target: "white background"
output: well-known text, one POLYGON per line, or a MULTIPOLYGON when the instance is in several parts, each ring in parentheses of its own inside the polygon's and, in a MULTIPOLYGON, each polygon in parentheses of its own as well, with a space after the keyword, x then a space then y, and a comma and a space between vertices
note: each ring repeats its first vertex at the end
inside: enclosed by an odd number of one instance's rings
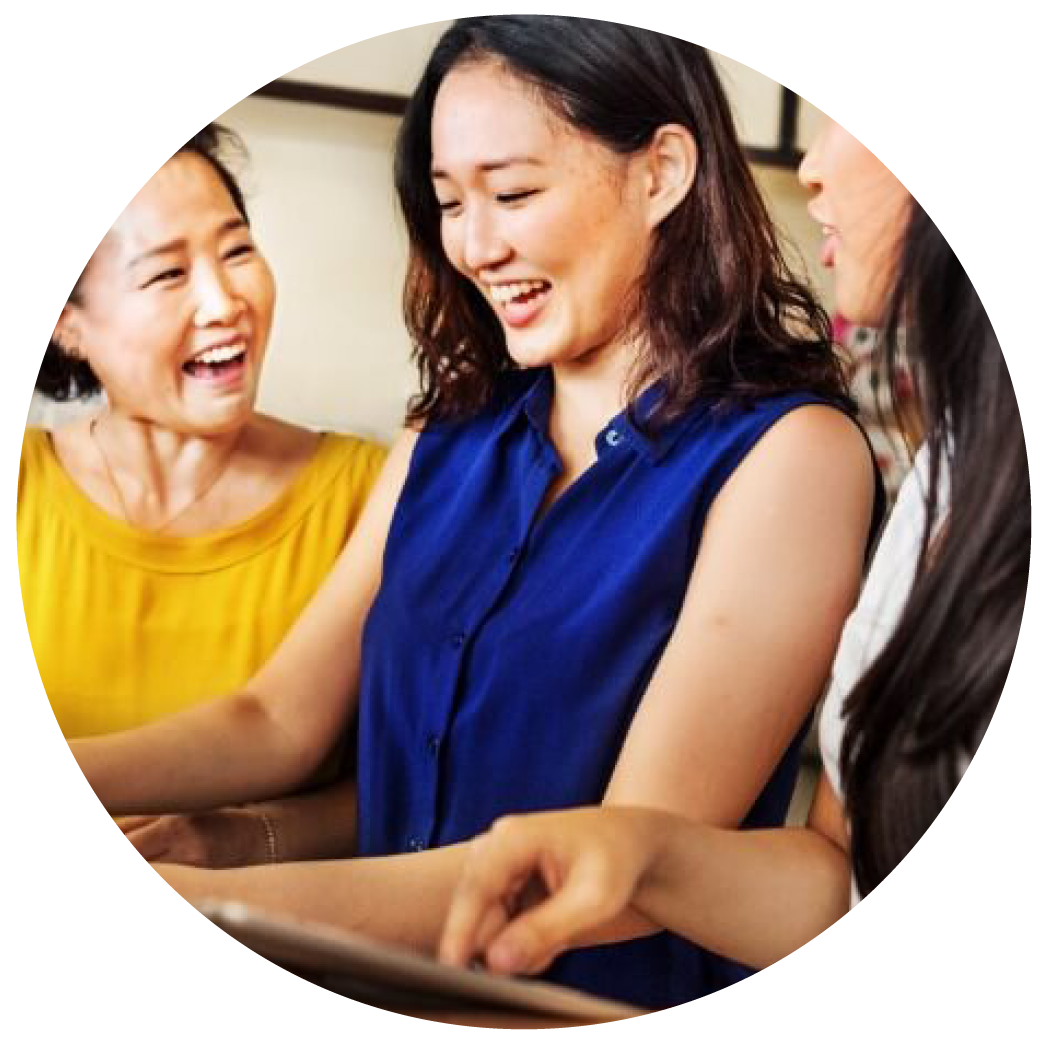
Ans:
MULTIPOLYGON (((331 50, 411 23, 527 6, 486 3, 476 10, 440 4, 348 5, 180 0, 176 3, 27 4, 6 12, 0 67, 4 98, 2 301, 9 376, 4 380, 0 461, 7 551, 0 558, 7 681, 0 761, 5 807, 0 823, 3 967, 0 1029, 11 1038, 183 1039, 324 1039, 368 1029, 444 1036, 462 1030, 394 1017, 308 986, 237 945, 188 908, 125 844, 74 766, 44 696, 25 631, 16 570, 14 508, 19 445, 32 382, 49 331, 82 264, 125 203, 180 141, 256 87, 331 50)), ((968 9, 943 3, 742 2, 700 4, 569 3, 559 11, 633 21, 705 44, 783 82, 847 126, 882 158, 921 200, 962 258, 993 318, 1019 391, 1030 448, 1037 457, 1036 378, 1039 213, 1037 40, 1027 3, 995 1, 968 9)), ((1023 1036, 1038 1022, 1037 766, 1041 719, 1033 674, 1039 614, 1031 596, 1020 647, 998 715, 963 783, 923 842, 878 891, 819 940, 740 986, 654 1018, 581 1030, 636 1039, 645 1031, 682 1038, 966 1038, 1023 1036)))

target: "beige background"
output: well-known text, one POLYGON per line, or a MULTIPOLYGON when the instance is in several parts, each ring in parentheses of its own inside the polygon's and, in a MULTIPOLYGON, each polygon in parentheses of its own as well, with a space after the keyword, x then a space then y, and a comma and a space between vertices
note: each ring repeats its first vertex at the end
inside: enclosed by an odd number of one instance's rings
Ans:
MULTIPOLYGON (((250 155, 240 170, 258 241, 276 271, 279 297, 274 328, 260 394, 260 408, 308 426, 353 431, 389 441, 397 428, 414 381, 407 338, 399 315, 407 242, 396 210, 391 179, 391 149, 398 119, 270 99, 247 98, 219 118, 242 135, 250 155)), ((288 74, 289 78, 408 94, 415 84, 431 46, 447 23, 433 23, 381 36, 326 55, 288 74)), ((792 171, 758 167, 755 174, 783 233, 793 244, 793 258, 824 295, 828 292, 816 259, 818 232, 805 212, 806 198, 792 171)), ((731 59, 717 59, 744 142, 767 146, 774 144, 780 100, 779 85, 731 59)), ((72 411, 34 401, 30 422, 54 424, 72 411)), ((816 113, 806 105, 801 120, 801 139, 816 113)))

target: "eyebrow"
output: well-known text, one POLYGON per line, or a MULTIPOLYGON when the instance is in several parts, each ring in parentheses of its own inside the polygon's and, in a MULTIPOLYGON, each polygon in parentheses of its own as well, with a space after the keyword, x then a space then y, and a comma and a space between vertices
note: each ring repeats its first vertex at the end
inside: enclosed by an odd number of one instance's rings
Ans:
MULTIPOLYGON (((184 249, 188 241, 182 237, 156 246, 145 251, 130 261, 126 267, 133 268, 146 261, 161 255, 178 251, 184 249)), ((247 223, 243 217, 235 216, 222 223, 218 229, 218 237, 240 228, 248 227, 247 223)))
MULTIPOLYGON (((481 173, 488 173, 497 171, 511 166, 520 165, 544 166, 545 164, 542 160, 529 156, 517 155, 519 156, 509 156, 502 159, 479 164, 477 168, 481 173)), ((447 179, 451 175, 437 166, 431 168, 431 179, 447 179)))

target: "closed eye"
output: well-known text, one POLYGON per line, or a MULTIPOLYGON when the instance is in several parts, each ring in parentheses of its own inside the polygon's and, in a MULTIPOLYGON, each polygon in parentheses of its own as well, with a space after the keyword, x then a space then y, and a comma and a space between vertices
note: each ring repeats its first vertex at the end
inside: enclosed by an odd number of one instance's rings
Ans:
POLYGON ((141 286, 144 289, 156 284, 171 283, 181 278, 185 273, 184 268, 172 268, 163 270, 150 278, 141 286))
POLYGON ((244 243, 229 250, 225 255, 225 260, 252 254, 256 251, 252 243, 244 243))
POLYGON ((509 204, 519 202, 538 193, 537 189, 523 191, 510 193, 499 193, 495 196, 498 202, 509 204))

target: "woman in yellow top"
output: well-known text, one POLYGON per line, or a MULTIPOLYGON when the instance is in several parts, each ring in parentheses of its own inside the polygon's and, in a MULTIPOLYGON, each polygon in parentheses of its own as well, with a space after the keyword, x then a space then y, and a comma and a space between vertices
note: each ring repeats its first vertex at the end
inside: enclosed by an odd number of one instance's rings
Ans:
MULTIPOLYGON (((336 560, 383 460, 382 448, 355 438, 317 434, 255 412, 255 398, 272 319, 275 292, 272 273, 252 240, 242 194, 219 154, 227 130, 211 125, 183 146, 132 199, 89 261, 62 312, 38 379, 38 391, 60 400, 104 390, 108 407, 53 432, 26 431, 18 488, 18 555, 27 623, 44 686, 63 733, 70 739, 132 728, 242 685, 270 656, 336 560)), ((343 782, 298 798, 195 816, 127 819, 123 827, 141 852, 152 859, 219 865, 344 853, 352 786, 343 782)))

